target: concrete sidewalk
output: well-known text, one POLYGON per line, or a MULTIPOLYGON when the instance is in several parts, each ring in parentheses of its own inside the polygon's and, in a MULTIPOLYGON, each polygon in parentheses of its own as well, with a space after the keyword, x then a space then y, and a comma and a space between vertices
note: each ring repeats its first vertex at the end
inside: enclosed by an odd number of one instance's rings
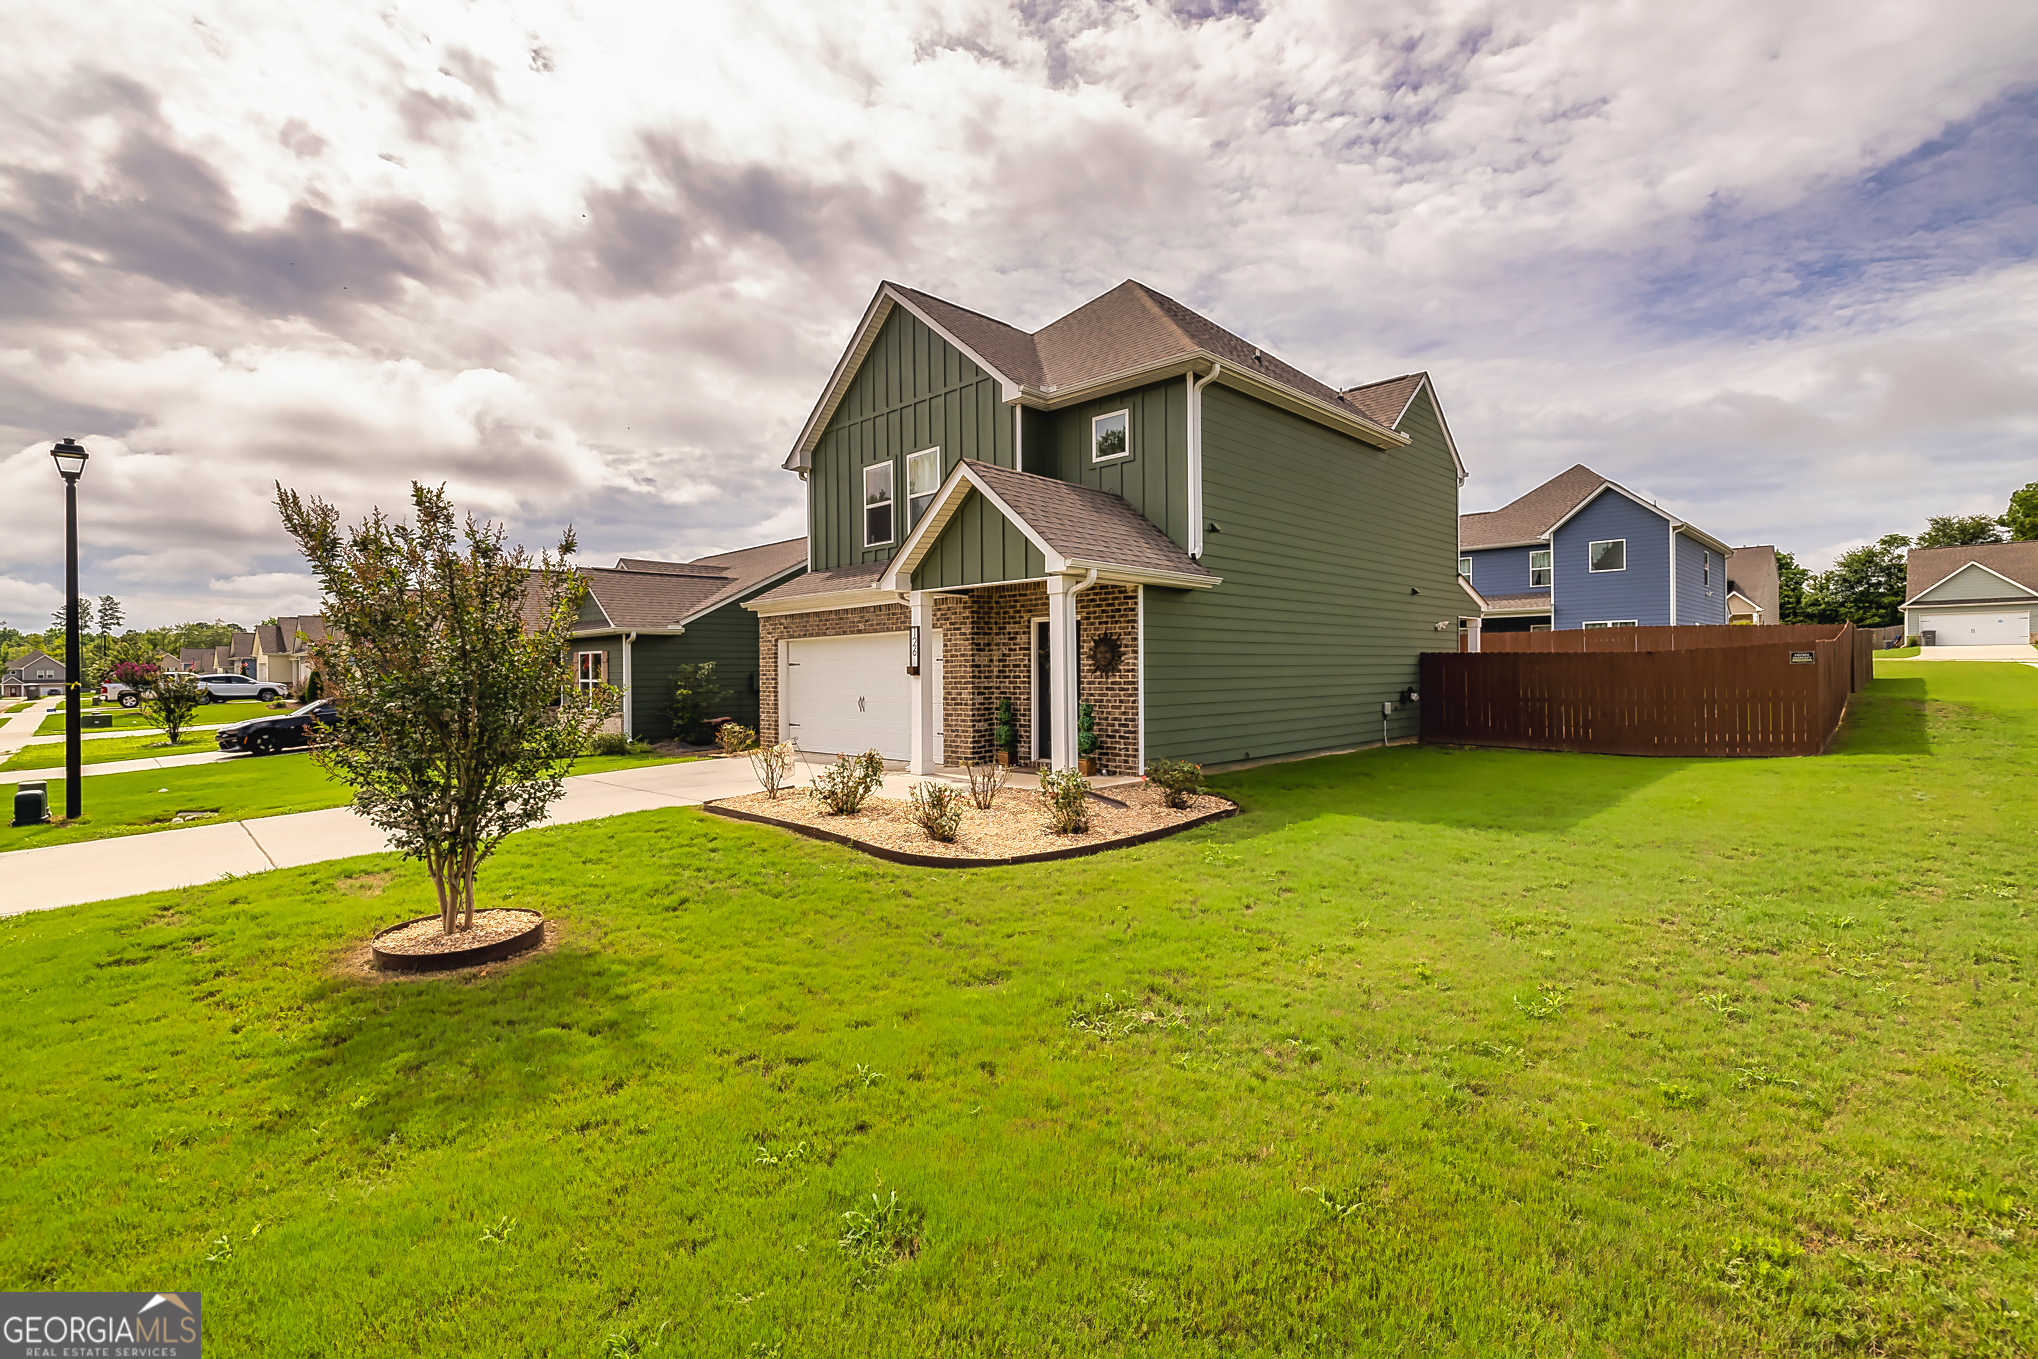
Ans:
MULTIPOLYGON (((259 758, 242 751, 224 752, 216 749, 187 755, 153 757, 85 764, 80 768, 83 776, 158 770, 237 759, 259 758)), ((63 765, 45 768, 0 771, 0 787, 31 780, 58 780, 67 776, 63 765)))
MULTIPOLYGON (((0 853, 0 872, 8 886, 0 916, 216 881, 226 874, 248 874, 379 852, 388 848, 383 833, 346 807, 0 853)), ((661 807, 684 806, 758 790, 747 761, 717 759, 571 777, 545 825, 561 825, 661 807)), ((904 797, 913 780, 897 775, 886 779, 886 795, 904 797)))

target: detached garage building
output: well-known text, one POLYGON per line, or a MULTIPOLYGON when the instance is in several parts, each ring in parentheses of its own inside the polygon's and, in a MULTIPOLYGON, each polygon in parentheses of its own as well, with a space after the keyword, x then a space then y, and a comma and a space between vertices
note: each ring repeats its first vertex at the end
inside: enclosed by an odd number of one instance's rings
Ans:
POLYGON ((2038 610, 2038 541, 1911 550, 1907 558, 1907 598, 1904 608, 1906 632, 1934 646, 2029 645, 2038 629, 2033 610, 2038 610))

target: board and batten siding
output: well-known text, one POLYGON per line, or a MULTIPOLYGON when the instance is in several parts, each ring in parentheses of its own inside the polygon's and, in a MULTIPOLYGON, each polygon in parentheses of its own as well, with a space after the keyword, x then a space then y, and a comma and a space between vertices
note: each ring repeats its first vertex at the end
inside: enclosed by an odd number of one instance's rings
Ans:
POLYGON ((1641 626, 1669 625, 1670 525, 1664 516, 1608 488, 1552 534, 1554 601, 1553 627, 1560 630, 1575 629, 1588 622, 1634 622, 1641 626), (1625 569, 1617 572, 1591 572, 1588 565, 1591 541, 1625 539, 1625 569))
POLYGON ((1043 553, 980 493, 972 490, 914 571, 911 584, 914 590, 940 589, 1044 578, 1046 571, 1043 553))
POLYGON ((1457 471, 1426 391, 1402 418, 1409 447, 1383 451, 1215 383, 1204 390, 1204 515, 1219 528, 1206 534, 1203 564, 1223 581, 1211 591, 1144 588, 1146 755, 1222 763, 1374 744, 1382 737, 1381 703, 1396 703, 1387 731, 1396 739, 1416 734, 1416 711, 1401 698, 1417 681, 1420 652, 1456 649, 1455 619, 1470 605, 1456 581, 1457 471))
POLYGON ((890 558, 909 529, 905 457, 928 447, 941 447, 944 478, 962 457, 1013 467, 1013 411, 1001 401, 1000 383, 906 310, 894 307, 862 361, 812 453, 808 484, 808 525, 814 569, 821 570, 890 558), (867 548, 863 544, 862 473, 866 466, 886 460, 894 462, 894 529, 891 543, 867 548))
POLYGON ((1038 464, 1029 456, 1029 469, 1074 484, 1100 489, 1119 495, 1185 549, 1190 540, 1188 513, 1187 378, 1126 391, 1056 411, 1052 415, 1054 464, 1038 464), (1092 419, 1122 410, 1128 411, 1128 455, 1100 463, 1092 461, 1092 419))
POLYGON ((1727 622, 1725 573, 1722 554, 1681 533, 1677 539, 1677 624, 1682 625, 1718 625, 1727 622), (1706 564, 1710 559, 1710 579, 1708 584, 1706 564))

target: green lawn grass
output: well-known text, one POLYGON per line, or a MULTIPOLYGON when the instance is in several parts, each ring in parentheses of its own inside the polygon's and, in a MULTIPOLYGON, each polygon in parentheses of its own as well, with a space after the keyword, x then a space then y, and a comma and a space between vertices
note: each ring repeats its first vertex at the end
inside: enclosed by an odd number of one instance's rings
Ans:
MULTIPOLYGON (((160 733, 84 741, 80 743, 81 761, 88 765, 134 759, 217 753, 218 746, 212 732, 186 730, 180 742, 172 747, 160 733)), ((28 769, 61 768, 65 761, 65 743, 58 742, 24 746, 0 763, 0 772, 28 769)))
MULTIPOLYGON (((168 819, 183 810, 216 808, 225 822, 347 805, 352 800, 349 789, 327 778, 300 750, 269 757, 245 757, 206 764, 91 776, 85 782, 84 816, 76 823, 14 828, 0 821, 0 852, 170 829, 168 819)), ((683 761, 658 758, 585 756, 576 761, 569 773, 578 775, 683 761)), ((49 807, 58 814, 63 810, 65 779, 52 779, 48 785, 49 807)), ((0 784, 10 806, 13 786, 0 784)), ((98 744, 117 746, 126 742, 110 741, 98 744)))
MULTIPOLYGON (((217 726, 292 711, 297 705, 274 710, 266 704, 250 700, 203 705, 195 711, 190 726, 217 726)), ((85 711, 112 715, 112 729, 158 729, 153 721, 137 709, 124 709, 115 704, 102 704, 95 708, 86 707, 85 711)), ((58 712, 47 716, 34 733, 40 737, 65 734, 65 714, 58 712)))
POLYGON ((1879 650, 1874 653, 1876 659, 1883 660, 1915 658, 1919 653, 1919 647, 1896 648, 1885 650, 1879 650))
POLYGON ((2030 1209, 2038 1147, 2027 980, 2038 677, 2029 667, 1882 663, 1836 754, 1815 760, 1674 761, 1413 747, 1244 771, 1218 781, 1246 810, 1236 819, 1115 855, 971 873, 910 868, 691 811, 655 812, 516 836, 484 871, 484 902, 539 906, 564 927, 560 948, 482 977, 376 984, 333 963, 372 928, 430 909, 422 872, 385 855, 0 922, 0 988, 15 997, 0 1287, 202 1289, 222 1353, 382 1351, 603 1355, 2028 1354, 2037 1349, 2030 1209))

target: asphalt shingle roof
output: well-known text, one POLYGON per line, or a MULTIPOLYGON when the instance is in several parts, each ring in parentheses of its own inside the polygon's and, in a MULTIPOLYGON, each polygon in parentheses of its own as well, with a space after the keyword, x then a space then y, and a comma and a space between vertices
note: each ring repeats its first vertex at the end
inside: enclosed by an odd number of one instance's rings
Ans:
POLYGON ((1607 483, 1608 479, 1581 464, 1576 465, 1495 511, 1461 515, 1459 519, 1459 538, 1461 550, 1540 540, 1552 527, 1607 483))
POLYGON ((875 588, 880 577, 889 565, 889 561, 875 561, 802 574, 759 596, 756 602, 771 602, 853 590, 875 588))
POLYGON ((1487 609, 1494 612, 1522 612, 1535 611, 1548 612, 1551 608, 1551 596, 1548 591, 1502 596, 1496 595, 1484 596, 1487 609))
POLYGON ((1726 568, 1729 590, 1737 592, 1763 611, 1764 620, 1773 623, 1780 622, 1780 574, 1773 544, 1735 548, 1727 557, 1726 568))
POLYGON ((967 459, 963 464, 1063 557, 1135 569, 1208 576, 1208 572, 1154 524, 1117 494, 967 459))
MULTIPOLYGON (((2009 543, 1911 549, 1906 557, 1906 600, 1910 601, 1972 562, 1994 571, 2034 593, 2038 593, 2038 542, 2015 542, 2009 543)), ((2005 591, 2004 599, 2012 597, 2005 591)))
POLYGON ((619 628, 669 628, 750 592, 775 577, 805 565, 807 554, 805 538, 796 538, 699 559, 689 563, 669 563, 646 559, 620 559, 616 568, 580 568, 594 598, 613 625, 619 628))

